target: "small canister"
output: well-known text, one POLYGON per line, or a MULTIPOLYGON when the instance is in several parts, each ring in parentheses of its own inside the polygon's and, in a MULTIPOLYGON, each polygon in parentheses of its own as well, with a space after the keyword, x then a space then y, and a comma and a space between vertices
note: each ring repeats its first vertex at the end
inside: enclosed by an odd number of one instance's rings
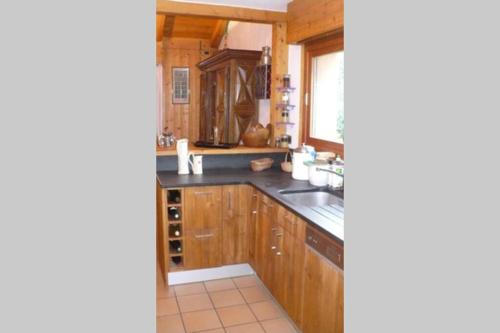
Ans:
POLYGON ((287 74, 283 75, 283 87, 286 88, 290 88, 290 81, 291 77, 290 74, 287 74))
POLYGON ((289 122, 289 112, 287 110, 283 110, 285 111, 282 111, 282 122, 286 122, 285 123, 289 122))
POLYGON ((290 143, 291 143, 291 136, 287 134, 283 134, 280 138, 280 147, 283 148, 288 148, 290 143))

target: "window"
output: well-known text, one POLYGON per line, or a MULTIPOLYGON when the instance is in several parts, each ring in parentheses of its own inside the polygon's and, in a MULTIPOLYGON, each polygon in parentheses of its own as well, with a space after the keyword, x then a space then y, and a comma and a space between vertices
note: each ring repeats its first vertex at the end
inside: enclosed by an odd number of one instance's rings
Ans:
POLYGON ((304 102, 303 141, 316 147, 317 150, 326 151, 333 151, 343 155, 344 131, 344 65, 343 34, 342 33, 308 43, 305 47, 305 60, 304 91, 306 95, 304 102))

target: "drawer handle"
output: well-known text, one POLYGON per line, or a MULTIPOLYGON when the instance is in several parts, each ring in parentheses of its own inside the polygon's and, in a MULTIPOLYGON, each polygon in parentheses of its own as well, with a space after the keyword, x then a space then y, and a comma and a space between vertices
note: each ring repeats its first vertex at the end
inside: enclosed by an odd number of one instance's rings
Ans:
POLYGON ((252 214, 257 214, 257 212, 258 211, 254 210, 253 209, 252 214))
POLYGON ((209 238, 214 236, 213 232, 208 234, 194 235, 194 236, 196 239, 209 238))
POLYGON ((281 256, 283 254, 279 251, 277 252, 276 253, 277 256, 281 256))
POLYGON ((272 246, 271 249, 271 250, 275 250, 276 248, 276 246, 272 246))

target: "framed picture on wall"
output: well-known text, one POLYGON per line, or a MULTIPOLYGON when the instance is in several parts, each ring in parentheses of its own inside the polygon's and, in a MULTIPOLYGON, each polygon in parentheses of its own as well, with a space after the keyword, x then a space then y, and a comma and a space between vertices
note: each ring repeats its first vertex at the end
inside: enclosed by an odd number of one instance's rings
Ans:
POLYGON ((189 104, 189 97, 190 93, 189 86, 189 67, 172 67, 172 104, 189 104))

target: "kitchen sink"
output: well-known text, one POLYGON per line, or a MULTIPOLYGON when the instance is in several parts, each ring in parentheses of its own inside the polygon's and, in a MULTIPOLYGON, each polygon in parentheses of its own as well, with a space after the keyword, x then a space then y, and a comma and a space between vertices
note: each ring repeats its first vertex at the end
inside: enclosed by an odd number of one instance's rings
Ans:
POLYGON ((298 190, 281 190, 279 193, 289 200, 301 205, 312 206, 339 203, 339 198, 343 205, 343 190, 336 189, 334 190, 324 187, 317 188, 298 190))
POLYGON ((341 219, 343 222, 344 214, 344 210, 343 191, 339 190, 333 190, 326 188, 313 188, 315 189, 297 190, 281 190, 280 193, 284 199, 294 205, 306 207, 331 220, 336 220, 341 219))

